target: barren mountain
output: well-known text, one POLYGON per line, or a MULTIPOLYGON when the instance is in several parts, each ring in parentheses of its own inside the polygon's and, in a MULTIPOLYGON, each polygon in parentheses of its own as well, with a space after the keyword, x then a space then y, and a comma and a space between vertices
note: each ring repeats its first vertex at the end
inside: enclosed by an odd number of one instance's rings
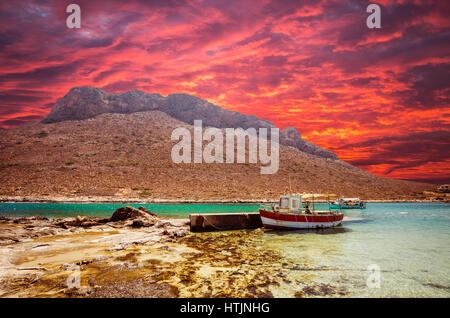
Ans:
MULTIPOLYGON (((384 178, 376 176, 338 160, 316 156, 289 146, 280 146, 280 167, 275 175, 260 175, 260 164, 200 164, 188 163, 174 164, 171 159, 171 150, 176 141, 171 141, 170 137, 174 128, 182 126, 192 130, 192 126, 170 116, 165 112, 154 110, 129 114, 107 113, 81 120, 66 120, 48 124, 32 123, 13 129, 0 131, 0 196, 4 199, 19 199, 24 197, 30 200, 40 199, 44 200, 77 198, 82 199, 123 200, 179 199, 202 200, 275 199, 283 192, 307 192, 357 196, 367 199, 408 199, 420 197, 424 190, 431 189, 431 185, 384 178)), ((147 98, 158 100, 161 96, 151 95, 147 98)))
MULTIPOLYGON (((54 105, 49 115, 44 119, 42 123, 50 123, 68 120, 77 120, 91 118, 103 113, 119 113, 128 114, 141 111, 158 110, 166 113, 176 119, 192 125, 195 120, 202 120, 204 126, 223 128, 266 128, 270 129, 276 126, 269 121, 263 120, 258 117, 224 109, 197 97, 186 94, 172 94, 165 97, 159 94, 148 94, 138 90, 134 90, 127 93, 109 94, 101 89, 92 87, 77 87, 72 89, 54 105)), ((294 147, 302 151, 326 158, 338 159, 335 154, 302 139, 296 128, 290 127, 280 131, 280 143, 294 147)))

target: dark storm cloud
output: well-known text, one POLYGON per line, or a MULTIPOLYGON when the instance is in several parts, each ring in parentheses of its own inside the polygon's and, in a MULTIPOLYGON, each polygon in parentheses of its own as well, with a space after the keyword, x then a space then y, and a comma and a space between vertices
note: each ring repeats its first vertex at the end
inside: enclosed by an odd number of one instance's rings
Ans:
POLYGON ((17 31, 11 30, 5 31, 7 30, 4 30, 0 32, 0 50, 7 48, 5 47, 11 45, 20 41, 23 37, 21 33, 17 31))
POLYGON ((14 118, 2 121, 0 121, 0 125, 11 126, 15 126, 24 124, 29 122, 42 120, 43 118, 43 116, 38 116, 31 115, 29 116, 16 117, 14 118))
POLYGON ((0 82, 20 81, 21 82, 30 82, 43 84, 44 83, 53 83, 58 81, 63 77, 74 76, 72 75, 76 74, 82 64, 82 61, 75 61, 75 62, 50 66, 43 67, 39 67, 29 71, 18 73, 8 73, 0 76, 0 82))
MULTIPOLYGON (((411 142, 409 141, 418 142, 435 142, 446 145, 450 145, 450 131, 445 131, 439 130, 441 131, 419 132, 406 135, 391 136, 387 136, 379 138, 375 138, 360 142, 355 143, 351 143, 343 145, 343 147, 363 147, 374 146, 383 143, 389 143, 394 141, 405 142, 411 142)), ((450 147, 448 147, 448 152, 450 155, 450 147)))
POLYGON ((355 78, 348 80, 348 84, 352 86, 359 87, 367 87, 367 86, 376 84, 378 82, 378 78, 376 77, 355 77, 355 78))
MULTIPOLYGON (((383 43, 367 46, 360 47, 355 50, 350 50, 335 52, 327 52, 312 58, 311 62, 314 64, 327 62, 331 62, 338 68, 347 73, 360 73, 368 67, 372 67, 389 64, 400 60, 406 63, 413 63, 425 59, 433 57, 436 51, 443 51, 447 48, 450 48, 450 32, 446 32, 435 34, 427 34, 422 38, 418 38, 413 35, 409 37, 407 35, 401 38, 392 39, 387 43, 383 43), (424 50, 425 46, 429 50, 424 50)), ((445 56, 450 56, 448 52, 445 56)))
POLYGON ((294 0, 288 0, 280 1, 276 0, 272 0, 268 3, 267 3, 263 9, 262 13, 266 15, 272 16, 277 18, 292 14, 298 10, 306 6, 311 5, 316 5, 320 4, 321 0, 306 0, 302 1, 294 0))
POLYGON ((31 103, 29 102, 35 103, 47 99, 47 97, 37 96, 18 94, 8 94, 0 93, 0 100, 5 103, 11 102, 18 103, 31 103))
POLYGON ((399 97, 403 106, 407 108, 424 108, 428 109, 444 107, 446 108, 450 106, 450 64, 441 63, 433 65, 434 64, 419 65, 415 66, 398 76, 398 81, 408 84, 409 89, 394 93, 395 96, 399 97))
POLYGON ((375 147, 379 150, 371 154, 368 158, 362 159, 355 159, 348 162, 358 166, 369 166, 390 164, 394 166, 385 172, 388 174, 398 169, 417 167, 429 162, 439 162, 450 159, 450 131, 433 131, 431 132, 425 132, 413 133, 408 135, 387 137, 370 139, 363 142, 345 145, 346 147, 355 148, 368 148, 375 147))

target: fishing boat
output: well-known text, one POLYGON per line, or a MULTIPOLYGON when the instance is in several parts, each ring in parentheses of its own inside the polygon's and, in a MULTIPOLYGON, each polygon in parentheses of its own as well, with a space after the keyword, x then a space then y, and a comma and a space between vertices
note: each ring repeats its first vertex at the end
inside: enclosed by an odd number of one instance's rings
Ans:
POLYGON ((334 227, 340 225, 344 217, 343 213, 340 211, 316 211, 314 208, 314 204, 310 205, 307 201, 303 209, 302 199, 302 195, 282 195, 278 205, 273 205, 269 208, 264 207, 259 210, 262 223, 265 228, 274 229, 284 229, 289 230, 302 229, 325 228, 334 227))
POLYGON ((365 209, 366 207, 366 203, 358 198, 348 198, 340 197, 339 200, 332 202, 330 206, 333 209, 365 209))

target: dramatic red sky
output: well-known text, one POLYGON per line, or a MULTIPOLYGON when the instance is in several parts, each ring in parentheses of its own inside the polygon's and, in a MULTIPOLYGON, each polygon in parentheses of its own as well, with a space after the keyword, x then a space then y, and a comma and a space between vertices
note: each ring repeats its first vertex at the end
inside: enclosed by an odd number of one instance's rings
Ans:
POLYGON ((368 29, 365 24, 368 1, 233 0, 81 1, 0 1, 0 126, 7 128, 42 119, 57 99, 63 96, 74 86, 96 86, 112 93, 136 89, 165 95, 180 92, 188 93, 208 100, 225 108, 255 115, 271 121, 281 128, 294 125, 305 139, 335 152, 341 159, 376 174, 396 178, 431 180, 435 182, 449 181, 450 145, 450 1, 377 1, 381 6, 382 29, 368 29), (82 29, 67 29, 65 7, 71 3, 80 4, 82 13, 82 29))

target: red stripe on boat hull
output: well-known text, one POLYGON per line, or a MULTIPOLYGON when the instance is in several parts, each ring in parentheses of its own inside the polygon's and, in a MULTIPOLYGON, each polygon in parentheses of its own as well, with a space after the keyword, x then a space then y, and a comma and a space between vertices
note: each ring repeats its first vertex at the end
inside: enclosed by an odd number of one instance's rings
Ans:
POLYGON ((290 214, 275 213, 275 212, 260 209, 260 214, 262 222, 265 228, 278 229, 293 229, 316 228, 327 228, 336 226, 340 225, 343 219, 344 215, 340 214, 332 215, 334 214, 324 215, 312 215, 290 214))

